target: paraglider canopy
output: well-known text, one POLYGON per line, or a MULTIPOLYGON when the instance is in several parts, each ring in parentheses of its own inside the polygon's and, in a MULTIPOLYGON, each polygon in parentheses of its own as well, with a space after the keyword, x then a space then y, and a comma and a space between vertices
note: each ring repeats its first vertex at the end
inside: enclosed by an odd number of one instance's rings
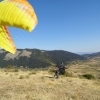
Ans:
POLYGON ((32 31, 36 26, 38 24, 38 20, 35 12, 34 9, 27 0, 2 0, 4 1, 0 2, 0 47, 14 54, 16 51, 16 47, 14 43, 12 37, 11 39, 10 33, 7 26, 9 26, 21 28, 30 31, 28 32, 32 32, 32 31))

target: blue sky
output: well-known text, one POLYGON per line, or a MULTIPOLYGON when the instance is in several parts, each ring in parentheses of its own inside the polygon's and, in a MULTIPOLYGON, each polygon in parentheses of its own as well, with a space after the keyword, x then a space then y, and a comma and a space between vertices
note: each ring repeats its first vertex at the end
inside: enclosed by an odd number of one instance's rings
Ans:
POLYGON ((11 27, 9 27, 10 32, 13 39, 15 43, 17 48, 35 48, 45 50, 65 50, 67 51, 76 53, 77 52, 99 52, 100 50, 100 0, 28 0, 34 8, 36 12, 38 19, 38 24, 36 28, 31 33, 25 30, 17 28, 11 27))

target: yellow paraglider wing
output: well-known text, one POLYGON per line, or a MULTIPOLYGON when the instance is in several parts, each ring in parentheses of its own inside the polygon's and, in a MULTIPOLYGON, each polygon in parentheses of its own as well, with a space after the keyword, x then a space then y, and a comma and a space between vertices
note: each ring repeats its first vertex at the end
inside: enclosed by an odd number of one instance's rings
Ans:
POLYGON ((5 26, 9 26, 21 28, 27 30, 31 32, 35 27, 37 25, 38 21, 36 14, 33 7, 31 6, 27 0, 2 0, 4 1, 0 2, 0 31, 1 29, 0 34, 0 47, 1 47, 10 52, 13 53, 15 52, 15 46, 12 39, 11 39, 9 31, 8 33, 6 33, 4 25, 5 26), (9 40, 8 38, 9 36, 9 40))
POLYGON ((8 27, 6 26, 0 25, 0 47, 5 49, 5 50, 10 52, 14 54, 16 50, 16 48, 12 39, 8 30, 8 27))
POLYGON ((0 24, 3 25, 11 26, 16 27, 22 28, 31 32, 35 27, 36 26, 38 22, 36 14, 33 8, 29 3, 29 2, 26 1, 28 0, 5 0, 1 2, 0 5, 0 24))

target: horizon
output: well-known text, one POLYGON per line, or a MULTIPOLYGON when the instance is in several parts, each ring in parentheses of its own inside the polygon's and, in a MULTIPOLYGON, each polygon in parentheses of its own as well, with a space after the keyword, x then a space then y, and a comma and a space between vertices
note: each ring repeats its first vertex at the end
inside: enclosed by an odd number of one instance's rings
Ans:
MULTIPOLYGON (((52 50, 47 50, 36 48, 17 48, 16 53, 18 49, 19 50, 23 50, 27 49, 32 50, 30 49, 34 50, 35 49, 43 51, 64 51, 77 54, 82 55, 87 54, 91 54, 100 52, 100 51, 96 52, 73 52, 65 50, 56 49, 52 50)), ((0 48, 0 50, 2 50, 6 52, 5 50, 0 48)))

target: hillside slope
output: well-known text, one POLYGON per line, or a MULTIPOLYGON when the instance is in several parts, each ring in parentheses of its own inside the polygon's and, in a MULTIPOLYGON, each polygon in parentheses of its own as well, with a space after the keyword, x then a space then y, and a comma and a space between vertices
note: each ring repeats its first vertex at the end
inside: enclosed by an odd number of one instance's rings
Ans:
POLYGON ((63 62, 65 64, 66 64, 70 61, 77 60, 82 60, 85 58, 81 56, 80 55, 69 52, 68 51, 58 50, 49 51, 36 49, 18 49, 16 53, 14 55, 10 53, 6 52, 2 50, 0 50, 0 67, 5 67, 9 65, 13 65, 18 67, 21 66, 33 68, 45 67, 50 66, 57 64, 59 64, 63 62))

